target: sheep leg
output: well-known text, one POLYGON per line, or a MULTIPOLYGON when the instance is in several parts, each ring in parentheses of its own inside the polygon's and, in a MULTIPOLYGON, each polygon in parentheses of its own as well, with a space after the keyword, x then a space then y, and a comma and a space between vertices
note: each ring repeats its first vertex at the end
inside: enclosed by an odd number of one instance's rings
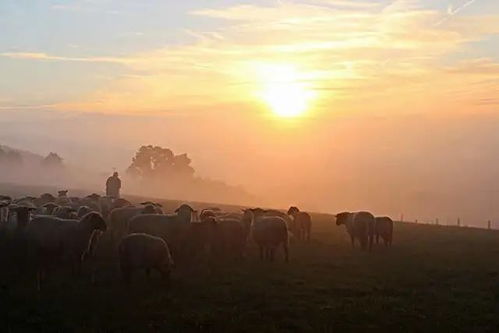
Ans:
POLYGON ((367 250, 367 237, 362 237, 360 240, 361 248, 363 251, 367 250))
POLYGON ((37 271, 36 278, 36 285, 37 291, 41 291, 41 285, 42 275, 42 271, 40 267, 37 271))
POLYGON ((285 258, 286 263, 287 262, 289 262, 289 251, 288 244, 284 243, 283 246, 285 258))
POLYGON ((355 248, 355 240, 354 236, 351 235, 350 238, 351 238, 351 242, 352 248, 355 248))
POLYGON ((131 271, 127 270, 122 270, 122 275, 123 279, 126 284, 130 284, 132 276, 131 271))
POLYGON ((169 271, 167 272, 160 271, 162 275, 162 277, 165 282, 168 288, 169 286, 170 288, 171 280, 171 275, 169 271))

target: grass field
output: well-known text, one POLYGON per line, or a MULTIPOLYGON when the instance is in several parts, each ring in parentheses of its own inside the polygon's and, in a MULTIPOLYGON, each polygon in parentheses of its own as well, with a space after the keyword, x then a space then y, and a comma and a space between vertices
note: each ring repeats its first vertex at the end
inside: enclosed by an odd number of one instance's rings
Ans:
MULTIPOLYGON (((140 273, 128 288, 121 282, 116 258, 111 246, 104 239, 95 264, 88 264, 83 276, 75 277, 65 269, 51 276, 41 293, 37 293, 31 275, 16 270, 5 234, 1 236, 0 310, 1 322, 0 331, 11 332, 46 331, 70 332, 107 331, 162 331, 185 332, 196 331, 219 332, 327 332, 376 331, 397 332, 497 331, 499 324, 499 232, 475 229, 396 223, 393 248, 378 247, 370 254, 351 249, 344 227, 337 227, 327 215, 313 214, 313 238, 310 243, 291 242, 291 262, 284 263, 281 255, 276 263, 259 262, 255 247, 250 248, 246 261, 220 263, 211 262, 174 272, 170 290, 155 274, 149 279, 140 273), (90 282, 90 266, 97 268, 95 285, 90 282)), ((170 209, 178 202, 163 202, 170 209)))

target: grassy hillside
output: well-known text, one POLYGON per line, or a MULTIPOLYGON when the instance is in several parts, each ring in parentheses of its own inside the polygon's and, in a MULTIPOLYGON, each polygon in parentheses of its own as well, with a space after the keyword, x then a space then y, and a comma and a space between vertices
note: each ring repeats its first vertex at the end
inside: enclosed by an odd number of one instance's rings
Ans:
MULTIPOLYGON (((175 331, 301 332, 370 331, 494 331, 499 325, 499 232, 474 229, 396 223, 394 246, 389 249, 379 246, 370 254, 351 249, 344 227, 334 225, 330 216, 313 213, 313 238, 310 244, 291 242, 291 263, 284 263, 281 255, 275 264, 260 262, 256 257, 256 249, 251 246, 246 260, 241 262, 207 262, 175 272, 170 290, 155 274, 149 279, 139 273, 130 288, 122 284, 114 251, 105 239, 101 245, 95 264, 88 264, 82 277, 74 277, 66 270, 58 271, 48 281, 45 289, 39 294, 35 291, 33 278, 25 272, 20 274, 13 263, 6 236, 1 235, 0 248, 1 269, 0 284, 1 330, 18 331, 156 331, 164 329, 175 331), (96 269, 96 284, 91 284, 89 271, 96 269)), ((177 202, 163 201, 167 208, 176 206, 177 202)))

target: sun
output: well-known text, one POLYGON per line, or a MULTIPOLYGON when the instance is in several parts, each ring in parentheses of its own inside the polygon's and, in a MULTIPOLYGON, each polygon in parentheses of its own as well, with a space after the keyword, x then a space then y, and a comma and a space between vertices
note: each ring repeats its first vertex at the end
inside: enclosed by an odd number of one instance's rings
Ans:
POLYGON ((310 99, 312 98, 313 94, 295 82, 285 82, 283 83, 277 83, 269 85, 264 92, 263 97, 264 100, 276 115, 283 117, 295 117, 301 115, 307 111, 310 99))
POLYGON ((310 103, 315 97, 315 93, 311 88, 307 86, 304 74, 297 71, 293 66, 285 65, 267 65, 260 69, 263 89, 261 90, 260 97, 277 116, 285 118, 290 118, 297 117, 305 113, 310 107, 310 103))

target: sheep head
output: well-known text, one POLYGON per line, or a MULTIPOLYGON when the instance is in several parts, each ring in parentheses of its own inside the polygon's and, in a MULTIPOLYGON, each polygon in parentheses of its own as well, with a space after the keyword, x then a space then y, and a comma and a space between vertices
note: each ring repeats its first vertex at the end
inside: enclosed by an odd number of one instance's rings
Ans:
POLYGON ((82 225, 86 225, 90 227, 94 230, 99 230, 103 232, 105 232, 107 228, 107 226, 104 219, 99 213, 95 212, 89 212, 81 218, 80 222, 82 225))
POLYGON ((200 214, 200 218, 201 222, 207 221, 211 218, 216 218, 216 215, 214 211, 207 209, 203 209, 200 214))
POLYGON ((175 213, 183 220, 187 223, 197 219, 197 212, 190 206, 186 204, 182 204, 180 207, 175 210, 175 213))
POLYGON ((87 198, 94 201, 98 201, 101 197, 101 196, 95 193, 93 193, 89 195, 85 198, 87 198))
POLYGON ((59 191, 58 192, 58 196, 61 197, 66 197, 68 192, 68 190, 61 190, 59 191))
POLYGON ((291 215, 293 216, 299 212, 299 209, 297 207, 293 206, 291 206, 288 210, 287 215, 291 215))
POLYGON ((154 205, 150 204, 146 205, 145 206, 142 210, 142 213, 145 214, 156 214, 157 212, 156 207, 154 205))
POLYGON ((335 215, 336 219, 336 225, 338 225, 338 226, 345 223, 348 218, 350 214, 349 212, 342 212, 335 215))

